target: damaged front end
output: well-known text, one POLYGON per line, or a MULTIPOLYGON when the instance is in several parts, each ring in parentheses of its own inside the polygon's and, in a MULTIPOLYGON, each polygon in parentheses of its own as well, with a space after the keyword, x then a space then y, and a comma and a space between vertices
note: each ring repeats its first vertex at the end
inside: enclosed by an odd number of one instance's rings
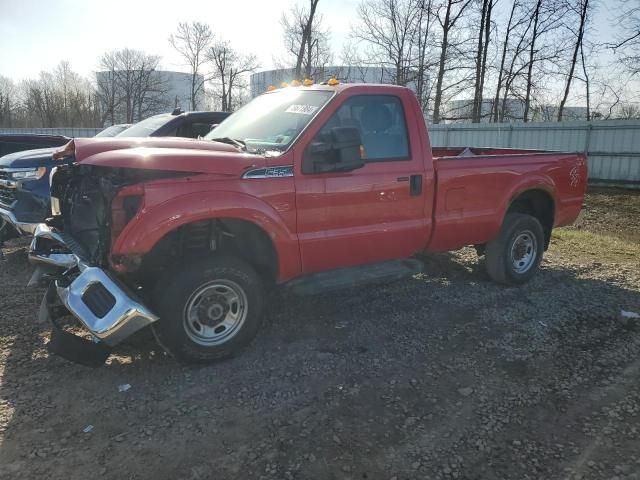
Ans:
POLYGON ((51 175, 52 217, 36 228, 30 249, 29 259, 37 268, 29 284, 38 284, 44 280, 49 282, 49 287, 41 305, 40 316, 51 321, 53 327, 49 350, 69 360, 89 366, 98 366, 104 363, 113 347, 137 331, 158 320, 157 316, 142 303, 134 292, 136 287, 109 270, 109 251, 112 240, 137 213, 143 202, 143 187, 137 187, 146 174, 142 170, 137 171, 74 164, 58 167, 51 175), (61 328, 60 319, 69 313, 79 320, 91 335, 91 339, 74 335, 61 328))

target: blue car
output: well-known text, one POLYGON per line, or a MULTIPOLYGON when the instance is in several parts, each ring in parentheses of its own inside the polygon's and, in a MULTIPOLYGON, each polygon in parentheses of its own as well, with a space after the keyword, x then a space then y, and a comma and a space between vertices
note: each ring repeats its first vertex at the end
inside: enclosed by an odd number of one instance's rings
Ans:
MULTIPOLYGON (((50 215, 49 174, 55 163, 51 155, 60 147, 21 151, 0 157, 0 247, 3 241, 22 235, 31 235, 38 224, 43 222, 50 215)), ((112 126, 96 136, 139 137, 178 137, 195 138, 206 135, 212 127, 220 123, 230 114, 226 112, 181 112, 176 110, 172 113, 156 115, 123 129, 118 133, 112 126)))

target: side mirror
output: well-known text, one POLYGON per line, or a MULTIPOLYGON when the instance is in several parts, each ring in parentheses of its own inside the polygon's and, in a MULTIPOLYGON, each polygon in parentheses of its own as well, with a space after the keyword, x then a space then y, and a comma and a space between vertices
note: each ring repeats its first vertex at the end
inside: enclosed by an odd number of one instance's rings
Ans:
POLYGON ((302 165, 302 172, 306 174, 334 172, 340 172, 351 171, 363 167, 365 163, 361 155, 361 148, 362 142, 359 129, 352 127, 335 127, 330 130, 329 135, 318 135, 307 147, 304 153, 302 165))

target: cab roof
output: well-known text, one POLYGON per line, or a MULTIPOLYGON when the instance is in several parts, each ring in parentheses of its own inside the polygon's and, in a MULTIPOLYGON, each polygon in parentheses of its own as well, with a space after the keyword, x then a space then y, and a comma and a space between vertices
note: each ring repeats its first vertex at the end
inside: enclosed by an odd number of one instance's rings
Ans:
POLYGON ((322 84, 318 83, 310 86, 296 86, 278 87, 273 90, 264 93, 272 93, 291 88, 306 90, 315 90, 340 92, 348 90, 358 90, 366 93, 369 90, 378 89, 382 87, 386 89, 395 90, 409 90, 408 87, 396 85, 388 84, 364 83, 341 83, 334 85, 322 84))

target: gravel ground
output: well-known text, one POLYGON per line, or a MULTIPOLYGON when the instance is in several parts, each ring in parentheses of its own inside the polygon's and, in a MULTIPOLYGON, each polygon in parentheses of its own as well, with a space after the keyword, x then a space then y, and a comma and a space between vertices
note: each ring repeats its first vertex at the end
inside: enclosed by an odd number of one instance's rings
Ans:
POLYGON ((589 195, 587 206, 608 205, 605 219, 589 211, 578 228, 558 230, 538 276, 526 286, 508 289, 491 283, 471 249, 425 258, 426 274, 383 286, 363 288, 329 296, 300 298, 278 291, 257 340, 238 358, 207 367, 185 367, 164 355, 144 331, 124 346, 101 369, 87 369, 47 355, 44 345, 49 332, 35 321, 42 291, 24 289, 30 272, 23 243, 12 243, 6 250, 8 260, 0 265, 0 478, 107 479, 463 479, 640 479, 640 322, 621 319, 620 310, 640 312, 640 249, 634 229, 640 224, 639 196, 600 191, 589 195))

